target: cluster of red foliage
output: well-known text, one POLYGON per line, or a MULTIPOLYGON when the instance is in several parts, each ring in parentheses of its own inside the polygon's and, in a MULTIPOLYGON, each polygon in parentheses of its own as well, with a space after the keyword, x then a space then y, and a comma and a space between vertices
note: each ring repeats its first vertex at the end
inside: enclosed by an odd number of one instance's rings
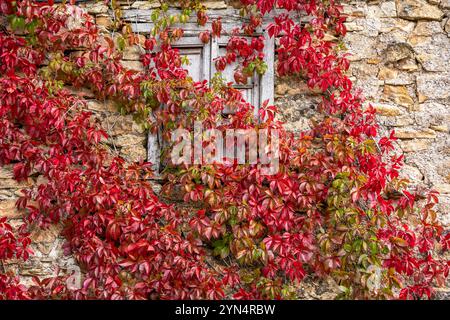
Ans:
MULTIPOLYGON (((93 67, 84 69, 78 80, 91 84, 100 94, 104 89, 106 78, 101 75, 106 69, 110 76, 120 78, 120 95, 129 91, 131 96, 135 94, 135 86, 129 89, 126 77, 132 76, 111 56, 112 51, 97 44, 98 32, 87 15, 80 12, 87 21, 81 30, 69 30, 65 28, 70 11, 64 7, 41 6, 25 1, 17 5, 14 19, 22 19, 28 26, 36 20, 35 29, 29 32, 36 38, 36 45, 28 45, 24 38, 9 34, 0 34, 1 77, 0 81, 1 91, 0 161, 2 165, 13 164, 15 178, 20 181, 34 174, 42 175, 48 182, 24 191, 24 195, 18 202, 18 207, 27 211, 27 222, 44 226, 49 223, 64 222, 70 253, 76 258, 85 274, 83 288, 73 292, 65 290, 63 280, 42 283, 36 279, 38 287, 31 288, 28 293, 31 297, 44 297, 97 298, 112 299, 121 297, 131 299, 154 297, 159 298, 216 298, 221 296, 220 282, 213 277, 201 260, 202 250, 195 239, 186 239, 177 231, 182 220, 180 215, 174 208, 159 201, 145 179, 150 173, 147 164, 127 164, 120 158, 111 159, 100 143, 107 134, 91 122, 91 115, 83 110, 84 102, 67 91, 58 89, 58 84, 42 79, 38 73, 38 67, 43 65, 45 55, 58 53, 70 47, 84 46, 90 49, 88 58, 81 57, 72 63, 65 59, 59 65, 51 61, 46 72, 63 72, 92 63, 93 67)), ((15 240, 9 226, 1 224, 1 258, 27 258, 28 238, 15 240), (19 240, 23 245, 16 245, 19 240)), ((14 297, 13 288, 6 291, 6 298, 14 297)), ((106 93, 114 94, 110 84, 106 93)))
MULTIPOLYGON (((0 261, 11 258, 28 259, 30 241, 25 231, 34 223, 44 228, 51 223, 63 223, 68 252, 75 257, 83 272, 84 281, 81 289, 71 289, 65 283, 67 276, 35 280, 36 285, 26 288, 8 274, 0 274, 0 298, 108 299, 215 299, 226 297, 254 299, 296 298, 298 283, 308 274, 333 277, 340 286, 342 298, 410 298, 431 297, 433 287, 444 283, 449 271, 449 262, 439 258, 440 251, 449 249, 450 238, 439 224, 433 207, 437 202, 436 194, 407 191, 407 182, 398 178, 402 157, 391 156, 393 135, 378 140, 374 107, 363 109, 362 102, 345 73, 349 66, 346 56, 335 43, 326 40, 325 33, 341 36, 346 34, 340 6, 333 1, 301 0, 241 0, 249 20, 240 28, 232 31, 226 55, 216 60, 217 70, 223 70, 228 64, 239 61, 235 76, 236 83, 245 83, 254 72, 264 73, 263 38, 248 39, 242 35, 252 35, 275 6, 283 10, 268 27, 269 36, 278 38, 278 75, 294 75, 305 80, 310 88, 324 93, 319 109, 323 117, 312 129, 297 136, 285 131, 281 122, 276 119, 276 108, 265 103, 260 110, 260 121, 255 120, 252 106, 243 99, 241 93, 216 75, 211 83, 193 81, 183 67, 183 59, 173 45, 184 33, 173 25, 177 21, 187 21, 192 10, 196 11, 197 22, 204 26, 208 20, 204 7, 197 1, 183 1, 180 15, 173 17, 165 6, 151 15, 155 25, 153 35, 143 43, 145 72, 127 70, 120 63, 122 46, 139 44, 138 38, 130 33, 115 40, 99 33, 91 17, 75 6, 40 4, 30 0, 12 2, 0 0, 0 13, 8 17, 10 24, 0 35, 0 165, 13 164, 15 179, 20 180, 40 174, 46 182, 26 190, 16 205, 27 213, 26 222, 16 234, 3 218, 0 222, 0 261), (277 175, 262 175, 260 164, 175 165, 165 160, 163 194, 181 186, 185 201, 203 208, 195 212, 187 212, 164 202, 154 194, 148 180, 152 175, 149 163, 129 164, 110 155, 103 142, 107 135, 84 109, 84 101, 63 88, 67 85, 91 89, 98 97, 114 99, 154 132, 162 128, 163 138, 170 141, 170 131, 176 128, 191 129, 195 120, 203 121, 204 126, 220 129, 277 129, 280 133, 280 169, 277 175), (289 13, 311 15, 310 22, 299 24, 289 13), (86 52, 75 58, 64 54, 75 47, 86 52), (231 107, 235 112, 223 120, 223 110, 231 107)), ((212 21, 212 31, 199 35, 204 43, 224 33, 220 20, 212 21)))

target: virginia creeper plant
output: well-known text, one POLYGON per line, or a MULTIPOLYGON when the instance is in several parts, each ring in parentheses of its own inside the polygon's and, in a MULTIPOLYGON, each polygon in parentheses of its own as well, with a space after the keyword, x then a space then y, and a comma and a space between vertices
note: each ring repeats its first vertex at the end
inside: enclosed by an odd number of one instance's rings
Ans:
POLYGON ((179 0, 180 12, 173 14, 169 9, 170 1, 164 1, 152 14, 153 28, 145 40, 132 33, 130 26, 120 20, 122 13, 115 1, 106 1, 115 14, 114 28, 122 30, 114 36, 100 32, 90 16, 70 1, 66 4, 0 0, 0 13, 7 23, 0 31, 0 165, 12 167, 17 182, 40 176, 39 184, 24 190, 16 206, 25 213, 24 223, 14 229, 5 218, 0 219, 0 262, 28 259, 31 254, 29 232, 33 227, 45 228, 54 223, 62 224, 66 252, 75 258, 83 273, 82 288, 67 286, 67 274, 34 281, 34 285, 26 287, 13 275, 0 268, 0 299, 297 299, 300 282, 308 275, 333 278, 340 288, 339 299, 409 299, 432 298, 434 287, 445 285, 450 265, 442 256, 450 247, 450 236, 439 223, 434 207, 438 201, 436 192, 410 189, 406 180, 398 178, 403 156, 392 154, 394 135, 379 137, 375 108, 363 108, 363 100, 346 74, 350 64, 342 42, 327 41, 326 33, 342 39, 346 32, 341 6, 334 0, 240 0, 243 25, 231 30, 224 30, 221 19, 210 21, 205 8, 199 0, 179 0), (172 147, 169 133, 176 128, 192 129, 194 121, 202 121, 205 128, 275 130, 280 132, 280 171, 275 175, 262 175, 260 164, 239 164, 234 161, 208 165, 174 165, 168 156, 172 147), (265 74, 267 67, 263 59, 264 37, 252 37, 262 26, 268 15, 272 17, 267 27, 268 35, 277 38, 277 75, 295 77, 323 96, 317 109, 320 115, 311 130, 296 135, 285 130, 277 117, 277 108, 265 101, 255 119, 254 107, 244 100, 241 93, 222 78, 221 73, 228 65, 238 62, 233 75, 236 83, 245 84, 254 73, 265 74), (160 130, 164 140, 162 181, 164 185, 160 195, 154 194, 150 180, 154 174, 149 163, 129 163, 114 154, 106 145, 107 134, 85 108, 86 102, 75 91, 88 88, 100 99, 109 98, 152 133, 160 130), (217 72, 212 81, 194 82, 185 69, 186 60, 173 45, 183 37, 183 24, 193 20, 210 29, 199 33, 200 40, 207 44, 213 37, 230 36, 225 55, 214 60, 217 72), (120 62, 125 46, 143 46, 144 72, 128 70, 120 62), (183 209, 167 200, 178 193, 191 209, 183 209), (78 55, 68 54, 75 50, 83 52, 78 55), (224 108, 234 110, 225 116, 224 108))

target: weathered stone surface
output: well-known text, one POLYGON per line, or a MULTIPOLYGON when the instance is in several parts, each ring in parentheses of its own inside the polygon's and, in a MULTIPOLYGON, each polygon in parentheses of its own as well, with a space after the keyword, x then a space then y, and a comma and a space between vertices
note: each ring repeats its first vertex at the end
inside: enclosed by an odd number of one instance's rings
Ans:
MULTIPOLYGON (((418 42, 414 46, 414 51, 415 51, 417 60, 421 63, 422 67, 427 71, 436 72, 442 72, 450 70, 448 63, 450 60, 450 39, 445 34, 439 33, 441 34, 436 34, 431 37, 426 37, 422 36, 423 41, 418 42)), ((410 42, 413 38, 407 39, 410 42)))
POLYGON ((11 179, 13 178, 13 174, 12 167, 10 166, 3 166, 5 167, 0 167, 0 179, 11 179))
POLYGON ((133 162, 138 162, 142 160, 146 160, 147 156, 147 151, 145 147, 143 146, 134 145, 132 146, 127 146, 121 149, 121 156, 125 158, 127 160, 133 162))
POLYGON ((397 11, 395 1, 384 1, 378 5, 376 6, 380 8, 381 12, 380 18, 381 17, 396 17, 397 15, 397 11))
POLYGON ((449 130, 449 126, 446 124, 442 124, 444 125, 432 125, 429 127, 433 130, 440 132, 447 132, 448 134, 449 130))
POLYGON ((440 7, 444 9, 450 9, 450 0, 441 0, 440 3, 440 7))
POLYGON ((450 74, 421 74, 417 76, 417 92, 427 99, 447 99, 450 95, 450 74))
POLYGON ((385 67, 381 67, 378 74, 378 78, 381 80, 386 80, 393 79, 397 78, 398 74, 398 70, 390 68, 385 67))
MULTIPOLYGON (((387 31, 383 33, 380 34, 377 39, 378 39, 379 43, 383 45, 384 46, 390 45, 394 43, 405 43, 407 40, 410 33, 411 32, 403 30, 396 28, 395 28, 391 31, 387 31)), ((410 21, 411 25, 410 24, 412 30, 414 27, 414 23, 410 21)))
POLYGON ((39 185, 44 184, 44 185, 48 183, 48 179, 42 175, 39 175, 36 180, 36 185, 39 185))
POLYGON ((16 200, 2 200, 4 201, 0 201, 0 218, 4 217, 9 218, 17 218, 22 216, 23 212, 17 210, 16 205, 15 207, 16 200))
POLYGON ((435 288, 435 300, 450 300, 450 290, 445 287, 441 287, 443 288, 435 288))
POLYGON ((362 26, 361 34, 368 37, 375 37, 381 32, 382 28, 382 23, 381 23, 379 18, 376 18, 367 16, 365 19, 359 19, 358 21, 358 25, 362 26))
POLYGON ((65 89, 69 91, 72 94, 77 96, 81 98, 94 98, 95 96, 93 92, 91 90, 84 88, 65 87, 65 89))
POLYGON ((362 94, 368 99, 374 99, 380 95, 380 85, 382 85, 383 84, 381 80, 376 79, 372 78, 359 80, 356 77, 354 80, 354 84, 357 88, 361 89, 362 94))
POLYGON ((443 154, 450 155, 450 147, 445 147, 447 148, 443 148, 442 151, 443 154))
POLYGON ((343 13, 351 17, 365 17, 366 15, 366 6, 356 7, 345 4, 343 6, 343 13))
POLYGON ((413 32, 414 35, 421 36, 431 36, 434 34, 438 33, 442 33, 442 31, 441 24, 437 21, 418 21, 416 26, 413 32))
POLYGON ((335 299, 340 292, 339 288, 337 284, 334 280, 329 277, 324 279, 319 279, 311 277, 307 277, 300 283, 299 287, 299 291, 300 299, 326 300, 331 300, 335 299))
POLYGON ((410 45, 409 45, 405 43, 398 43, 391 45, 386 49, 385 53, 386 61, 389 62, 396 62, 404 59, 409 58, 413 55, 413 51, 410 45))
POLYGON ((378 67, 376 65, 358 61, 353 63, 350 68, 351 73, 358 81, 363 80, 374 80, 374 75, 376 75, 378 71, 378 67))
POLYGON ((375 104, 374 106, 376 109, 378 114, 385 116, 391 116, 389 117, 396 116, 397 116, 401 114, 401 109, 398 107, 394 105, 384 104, 375 104))
POLYGON ((91 100, 87 101, 87 107, 89 110, 101 112, 103 111, 110 112, 116 112, 117 110, 117 108, 115 104, 112 100, 101 101, 95 100, 91 100))
POLYGON ((278 84, 275 88, 275 94, 279 95, 281 96, 286 94, 290 88, 287 84, 283 82, 283 83, 278 84))
POLYGON ((450 18, 447 18, 445 21, 443 28, 444 31, 448 34, 450 34, 450 18))
POLYGON ((298 132, 307 131, 311 129, 311 127, 309 119, 303 117, 293 122, 286 123, 284 126, 285 129, 294 132, 298 132))
POLYGON ((414 22, 402 19, 392 18, 381 18, 380 20, 381 26, 379 31, 385 34, 381 36, 387 36, 391 33, 396 31, 405 33, 405 35, 412 32, 415 27, 415 23, 414 22))
POLYGON ((15 189, 24 188, 29 186, 32 184, 32 180, 30 179, 26 181, 17 182, 16 180, 12 179, 3 179, 1 180, 0 181, 0 189, 15 189))
POLYGON ((144 66, 143 66, 142 62, 138 61, 132 61, 122 60, 121 62, 124 67, 128 69, 139 71, 143 71, 144 70, 144 66))
POLYGON ((439 4, 441 0, 427 0, 427 2, 434 5, 438 5, 439 4))
POLYGON ((201 3, 206 6, 206 8, 213 10, 216 9, 226 9, 227 7, 225 1, 217 0, 208 0, 201 3))
POLYGON ((414 125, 415 122, 413 118, 412 118, 408 115, 402 115, 400 116, 395 117, 391 117, 384 119, 383 120, 383 125, 391 127, 401 127, 414 125))
POLYGON ((398 16, 405 19, 412 20, 441 20, 444 15, 444 13, 436 6, 428 4, 425 0, 396 0, 396 4, 398 16))
POLYGON ((144 130, 141 125, 137 124, 133 119, 133 115, 128 115, 124 116, 120 115, 112 115, 105 119, 106 124, 105 127, 111 136, 116 136, 128 133, 144 133, 144 130))
POLYGON ((430 143, 428 140, 424 139, 416 139, 412 140, 408 140, 400 141, 399 144, 403 151, 406 152, 414 152, 426 150, 430 147, 430 143))
POLYGON ((5 189, 0 189, 0 200, 7 200, 16 199, 15 194, 13 190, 5 189))
POLYGON ((368 58, 366 61, 367 65, 368 64, 376 65, 382 62, 382 59, 377 57, 370 57, 372 58, 368 58))
POLYGON ((414 101, 410 94, 405 86, 398 86, 386 85, 385 84, 383 93, 385 98, 394 102, 402 106, 406 106, 406 107, 410 106, 414 104, 414 101))
MULTIPOLYGON (((161 2, 159 1, 154 0, 151 0, 147 1, 132 1, 130 8, 137 9, 146 10, 150 10, 155 8, 159 8, 161 6, 161 2)), ((202 5, 203 5, 208 9, 212 10, 221 9, 226 9, 227 5, 225 1, 221 0, 205 0, 207 1, 202 1, 202 5)), ((177 3, 169 3, 171 7, 177 7, 181 6, 177 3)))
POLYGON ((400 172, 400 176, 401 176, 413 181, 421 181, 423 178, 424 177, 420 170, 413 166, 409 165, 405 165, 401 168, 400 172))
POLYGON ((114 22, 110 16, 104 15, 98 15, 100 16, 96 16, 96 23, 98 26, 103 27, 109 30, 110 29, 113 27, 114 23, 114 22))
POLYGON ((89 3, 85 4, 86 11, 91 14, 106 14, 108 11, 108 6, 103 3, 105 2, 92 2, 94 3, 89 3))
POLYGON ((381 67, 378 74, 378 78, 381 80, 384 80, 385 85, 386 84, 399 86, 397 85, 410 85, 415 84, 415 78, 412 74, 405 72, 401 72, 397 69, 390 68, 386 67, 381 67))
POLYGON ((152 9, 160 7, 160 2, 158 1, 134 1, 131 6, 131 8, 138 9, 144 9, 142 10, 148 9, 152 9))
POLYGON ((436 138, 436 133, 434 130, 430 129, 422 129, 420 130, 408 128, 400 128, 395 131, 395 136, 400 139, 410 139, 419 138, 428 139, 432 139, 436 138))
POLYGON ((117 136, 125 134, 133 133, 142 133, 144 132, 143 128, 134 121, 132 115, 124 116, 115 114, 108 117, 104 119, 104 127, 107 131, 110 136, 117 136))
POLYGON ((24 276, 43 276, 53 274, 52 269, 51 271, 48 267, 48 263, 44 263, 40 261, 39 262, 39 258, 34 258, 34 257, 30 259, 15 266, 8 266, 8 271, 12 272, 17 275, 24 276))
POLYGON ((439 192, 445 194, 450 194, 450 184, 438 184, 433 187, 439 192))
POLYGON ((125 134, 123 135, 119 135, 115 140, 115 145, 119 147, 125 147, 129 146, 140 145, 144 146, 145 140, 146 142, 146 137, 143 135, 125 134))
POLYGON ((444 180, 448 183, 450 183, 450 158, 446 161, 445 161, 438 166, 438 170, 437 171, 440 175, 444 177, 444 180))
POLYGON ((59 235, 61 231, 63 228, 63 226, 59 224, 57 225, 51 224, 48 228, 36 227, 32 230, 30 237, 34 243, 50 243, 54 242, 59 235))
POLYGON ((138 61, 142 58, 141 57, 143 53, 144 55, 145 51, 141 46, 136 45, 132 46, 126 46, 123 52, 123 60, 131 60, 138 61))
POLYGON ((307 85, 305 81, 296 77, 285 77, 281 82, 276 85, 275 90, 275 94, 279 96, 285 96, 283 95, 292 96, 301 94, 308 95, 315 95, 321 92, 319 88, 310 89, 307 85))
POLYGON ((346 23, 345 24, 345 25, 347 29, 348 32, 359 31, 360 31, 364 30, 363 26, 358 25, 356 22, 348 22, 346 23))
POLYGON ((376 56, 376 50, 375 41, 371 38, 361 35, 357 33, 349 33, 344 39, 345 42, 348 48, 350 53, 352 54, 349 58, 350 61, 356 61, 361 60, 369 56, 376 56))
POLYGON ((395 66, 396 68, 400 70, 409 72, 416 71, 419 69, 418 64, 417 66, 416 60, 412 58, 408 58, 408 59, 403 60, 396 63, 395 66))

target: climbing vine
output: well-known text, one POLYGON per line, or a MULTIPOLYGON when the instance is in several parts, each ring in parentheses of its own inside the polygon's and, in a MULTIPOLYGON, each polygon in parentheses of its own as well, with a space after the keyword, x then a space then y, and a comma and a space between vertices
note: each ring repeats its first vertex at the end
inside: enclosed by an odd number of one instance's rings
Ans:
POLYGON ((112 0, 110 4, 116 18, 115 27, 123 30, 113 38, 100 32, 90 16, 70 1, 66 4, 0 0, 0 14, 9 21, 0 34, 0 165, 12 165, 15 179, 19 181, 40 175, 42 183, 24 190, 16 206, 27 214, 17 231, 4 218, 0 220, 0 261, 28 258, 31 253, 28 229, 58 223, 63 225, 67 253, 75 258, 83 273, 83 287, 75 289, 67 285, 67 275, 35 280, 35 285, 26 287, 14 276, 0 269, 0 299, 221 299, 296 299, 298 284, 308 275, 334 278, 341 291, 339 298, 432 298, 434 287, 444 285, 450 264, 440 256, 450 247, 450 237, 439 223, 434 207, 438 201, 436 192, 410 189, 407 181, 399 178, 402 156, 392 154, 394 136, 379 137, 374 107, 362 108, 363 99, 345 74, 350 65, 342 43, 327 40, 326 34, 345 37, 345 18, 337 1, 297 0, 240 0, 243 24, 231 31, 223 30, 221 18, 211 21, 201 1, 181 0, 177 14, 170 11, 171 1, 164 1, 152 14, 153 27, 145 41, 132 33, 131 27, 122 21, 120 7, 112 0), (256 120, 253 106, 244 100, 241 93, 222 78, 221 73, 229 64, 238 62, 234 74, 235 83, 245 84, 254 73, 265 74, 267 67, 263 59, 264 37, 245 37, 256 34, 269 14, 274 16, 267 28, 269 37, 277 37, 277 72, 279 76, 294 76, 323 95, 318 110, 321 116, 312 129, 298 135, 285 131, 277 116, 277 108, 265 101, 256 120), (170 161, 171 133, 174 129, 192 129, 195 121, 202 121, 204 128, 274 130, 280 131, 279 170, 275 175, 263 175, 260 164, 239 164, 234 161, 208 165, 175 164, 170 161), (68 85, 92 90, 99 100, 107 97, 116 101, 122 112, 132 113, 138 122, 153 133, 160 131, 164 143, 162 178, 164 185, 160 195, 154 194, 150 180, 154 174, 150 163, 129 163, 114 155, 106 146, 107 135, 86 109, 84 100, 66 89, 68 85), (173 45, 183 37, 183 24, 193 19, 201 26, 211 26, 211 30, 201 32, 198 37, 205 43, 226 33, 230 36, 225 55, 214 60, 218 72, 210 83, 193 81, 185 68, 186 60, 173 45), (126 69, 120 62, 124 48, 129 45, 143 46, 143 72, 126 69), (191 209, 182 209, 166 200, 178 190, 191 209), (83 49, 83 54, 73 57, 66 52, 83 49), (234 111, 224 116, 225 107, 234 111))

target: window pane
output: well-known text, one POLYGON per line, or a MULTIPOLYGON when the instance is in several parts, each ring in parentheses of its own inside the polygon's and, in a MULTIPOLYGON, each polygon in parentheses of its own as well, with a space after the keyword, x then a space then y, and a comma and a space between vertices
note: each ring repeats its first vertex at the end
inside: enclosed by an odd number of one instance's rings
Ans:
MULTIPOLYGON (((238 65, 238 62, 233 62, 235 63, 229 64, 227 65, 225 69, 222 73, 227 82, 231 82, 235 83, 234 78, 234 74, 235 70, 238 65)), ((219 46, 219 56, 225 56, 227 52, 225 46, 219 46)), ((253 85, 254 81, 253 77, 249 77, 248 80, 247 85, 253 85)))
POLYGON ((201 77, 203 77, 203 48, 199 47, 197 48, 179 48, 181 56, 186 56, 189 60, 189 65, 183 65, 184 68, 188 70, 189 74, 193 79, 195 81, 200 81, 205 80, 201 77))

